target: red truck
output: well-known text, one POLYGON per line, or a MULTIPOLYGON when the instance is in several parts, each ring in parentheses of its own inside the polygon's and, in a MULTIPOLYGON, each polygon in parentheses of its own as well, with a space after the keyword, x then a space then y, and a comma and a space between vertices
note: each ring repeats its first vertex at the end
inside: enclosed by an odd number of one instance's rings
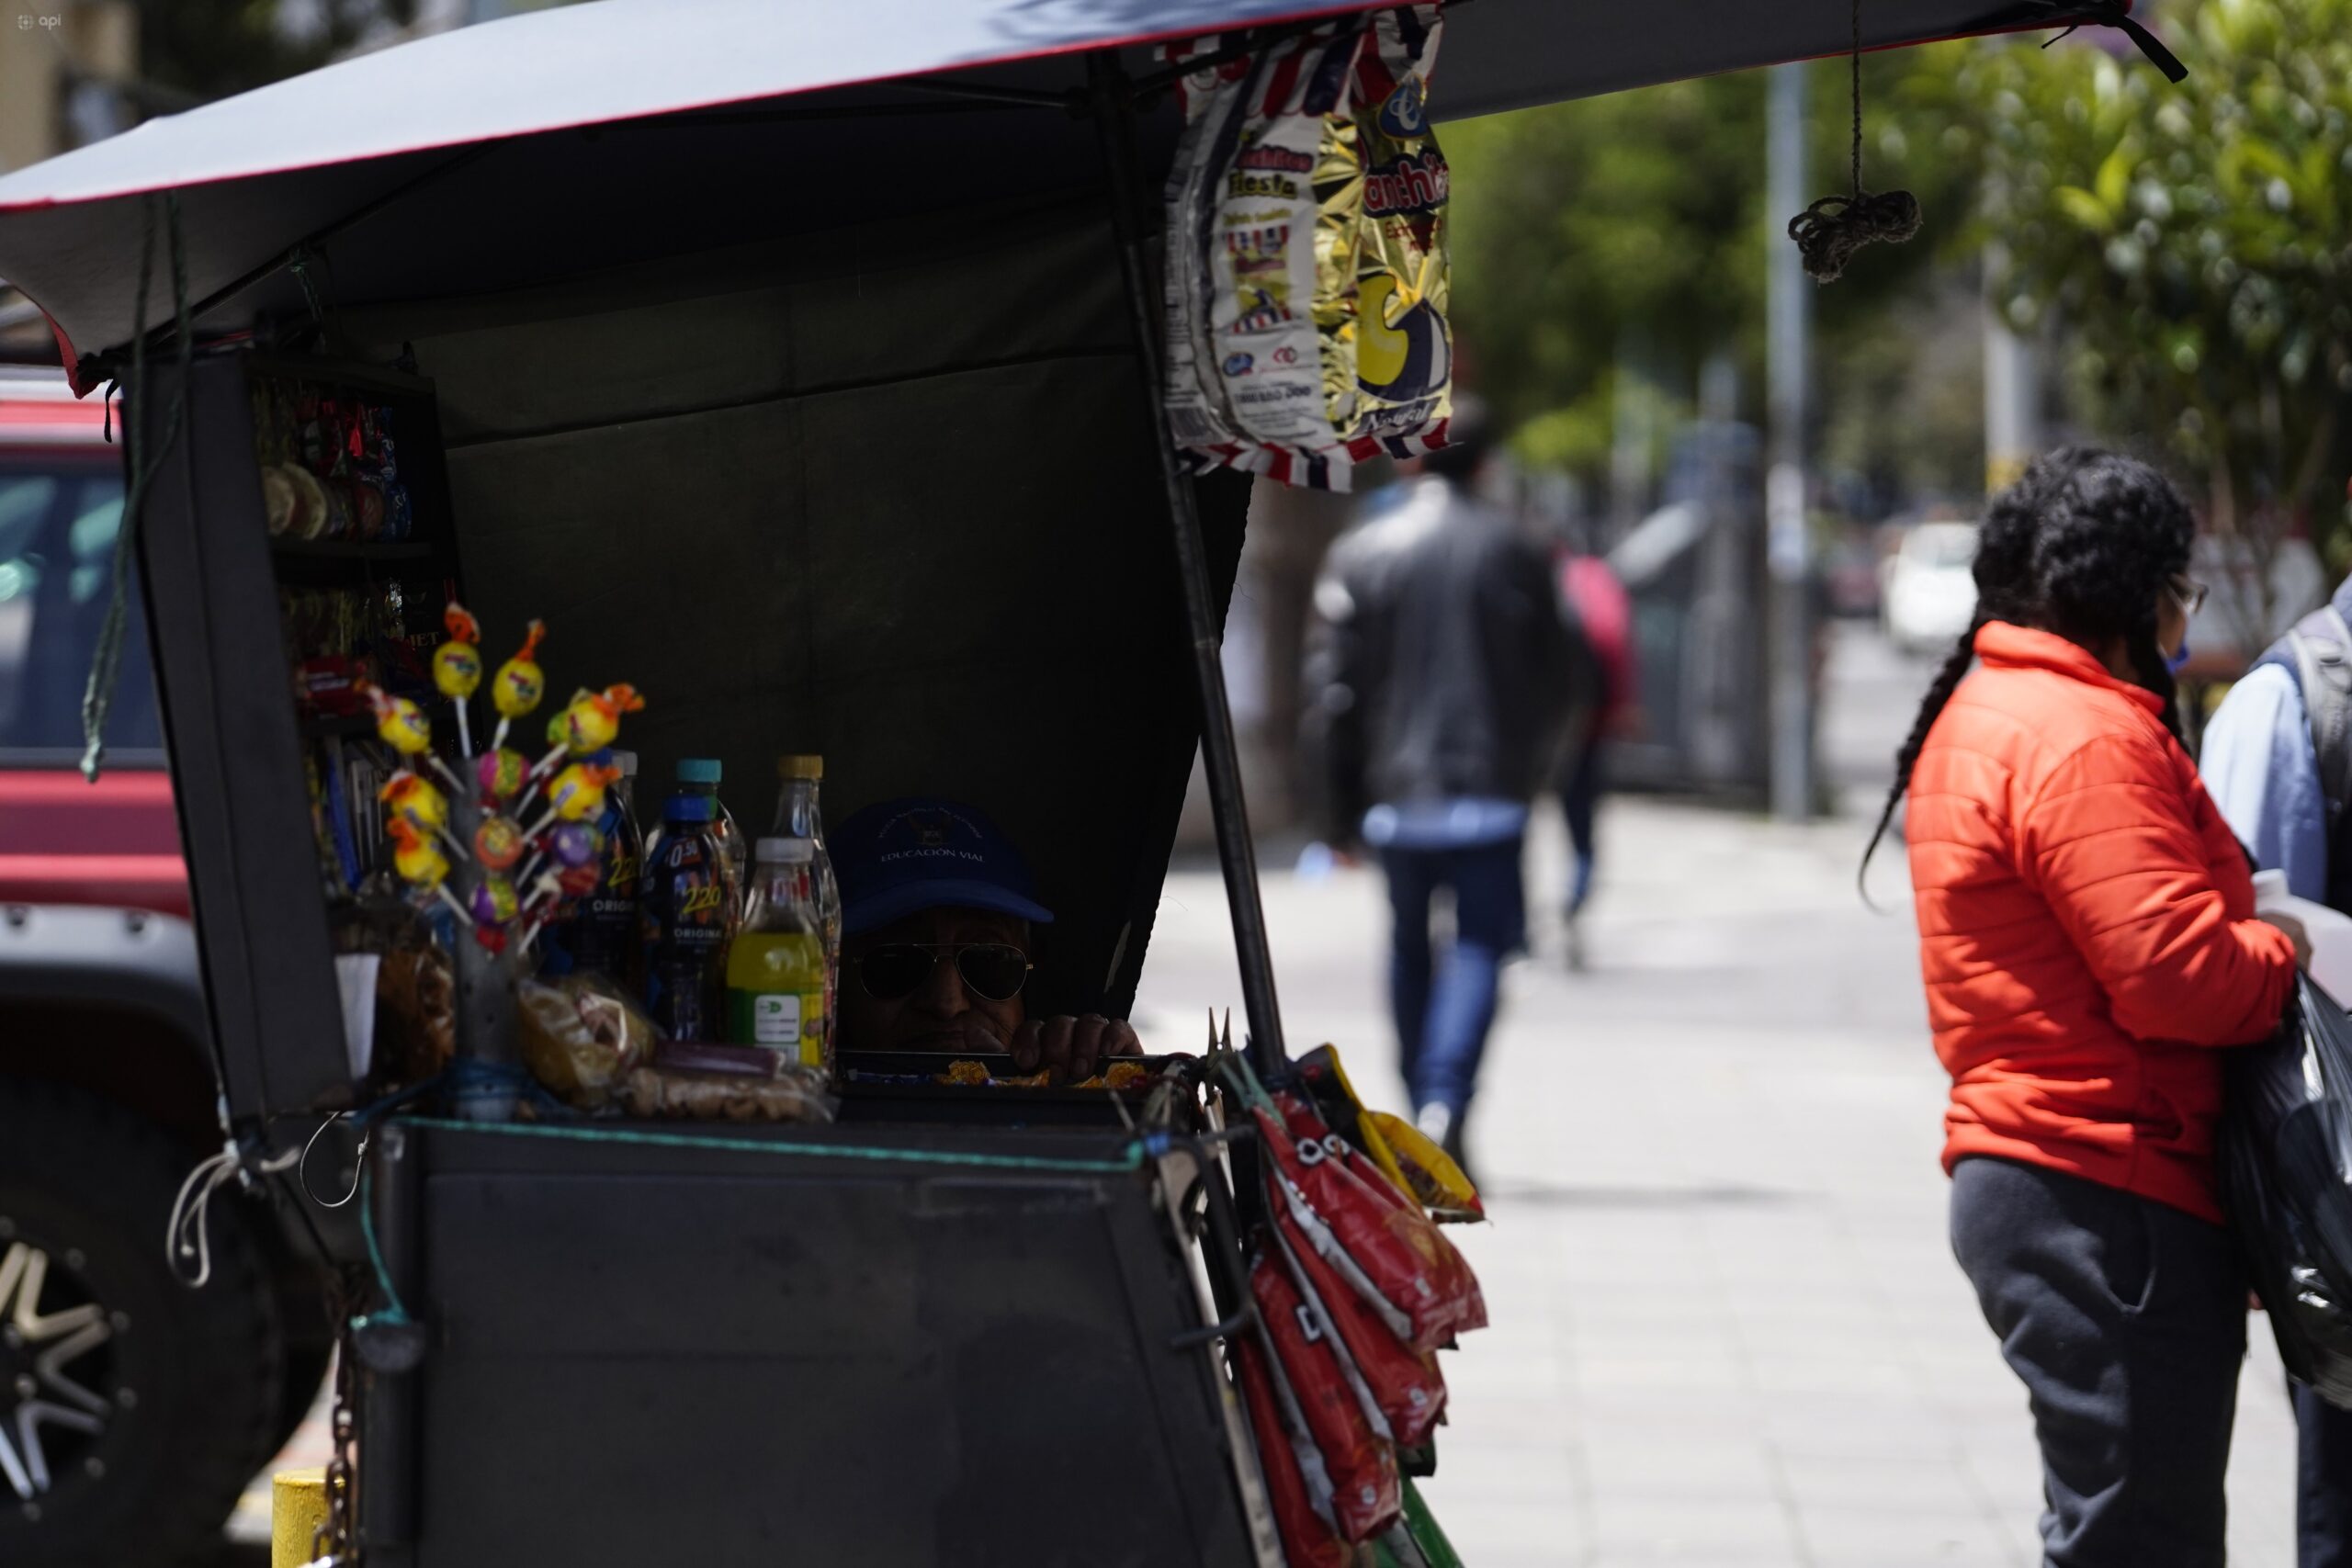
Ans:
POLYGON ((103 399, 74 400, 57 369, 0 367, 0 1563, 130 1565, 212 1538, 247 1478, 284 1442, 319 1387, 330 1344, 319 1272, 288 1213, 243 1197, 209 1205, 210 1285, 192 1292, 175 1277, 195 1260, 166 1258, 166 1227, 183 1179, 223 1141, 219 1083, 137 583, 103 775, 94 785, 80 774, 84 686, 111 594, 112 557, 124 502, 120 447, 108 443, 103 399))

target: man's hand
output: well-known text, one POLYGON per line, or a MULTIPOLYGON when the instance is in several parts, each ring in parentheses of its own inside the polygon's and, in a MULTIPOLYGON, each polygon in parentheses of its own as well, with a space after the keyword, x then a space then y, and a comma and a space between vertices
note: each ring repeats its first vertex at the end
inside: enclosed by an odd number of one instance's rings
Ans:
POLYGON ((1079 1082, 1095 1075, 1101 1063, 1112 1057, 1142 1055, 1140 1040, 1127 1021, 1091 1014, 1079 1017, 1065 1016, 1029 1021, 1018 1032, 1008 1048, 1017 1067, 1025 1074, 1046 1067, 1055 1083, 1079 1082))

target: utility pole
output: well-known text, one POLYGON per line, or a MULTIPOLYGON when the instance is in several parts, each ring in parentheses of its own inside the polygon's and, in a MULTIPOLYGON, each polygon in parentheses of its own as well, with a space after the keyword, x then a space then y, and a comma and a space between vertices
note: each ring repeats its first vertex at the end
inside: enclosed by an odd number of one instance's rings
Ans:
POLYGON ((1815 802, 1811 559, 1806 514, 1805 432, 1808 409, 1811 283, 1802 270, 1800 253, 1783 231, 1787 219, 1805 207, 1804 125, 1807 65, 1793 62, 1774 68, 1770 89, 1768 139, 1768 329, 1770 455, 1766 493, 1768 572, 1770 587, 1770 800, 1774 816, 1786 821, 1810 818, 1815 802))
POLYGON ((1985 483, 1987 497, 2015 482, 2041 446, 2039 371, 2033 344, 2010 330, 1996 283, 2007 264, 2006 249, 1996 242, 1987 244, 1983 254, 1982 310, 1984 406, 1985 483))

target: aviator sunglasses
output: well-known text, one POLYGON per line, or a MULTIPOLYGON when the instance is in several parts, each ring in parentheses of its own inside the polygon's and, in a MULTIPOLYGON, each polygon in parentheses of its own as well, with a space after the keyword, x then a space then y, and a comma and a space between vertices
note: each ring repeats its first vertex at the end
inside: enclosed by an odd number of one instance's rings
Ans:
POLYGON ((989 1001, 1009 1001, 1022 990, 1032 965, 1021 948, 1002 943, 947 944, 889 943, 875 947, 853 961, 865 993, 877 1001, 901 1000, 927 983, 939 958, 951 955, 964 985, 976 995, 989 1001))

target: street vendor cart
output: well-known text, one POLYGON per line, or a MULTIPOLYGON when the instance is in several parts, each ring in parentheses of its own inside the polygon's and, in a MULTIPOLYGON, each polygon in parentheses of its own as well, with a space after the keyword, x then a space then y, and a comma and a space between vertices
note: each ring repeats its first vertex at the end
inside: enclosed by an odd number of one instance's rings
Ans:
MULTIPOLYGON (((347 1325, 337 1395, 334 1558, 425 1568, 671 1562, 1217 1564, 1282 1562, 1267 1467, 1235 1391, 1230 1347, 1258 1332, 1246 1238, 1273 1152, 1238 1094, 1296 1081, 1269 959, 1217 645, 1247 516, 1248 476, 1200 470, 1163 417, 1162 198, 1181 129, 1177 82, 1374 8, 1281 0, 866 0, 854 6, 601 1, 431 37, 171 118, 0 180, 0 272, 48 312, 76 388, 124 395, 130 501, 224 1093, 220 1185, 243 1178, 306 1212, 347 1325), (920 794, 983 802, 1029 856, 1057 921, 1032 1010, 1125 1015, 1135 992, 1193 756, 1203 757, 1240 960, 1245 1049, 1154 1067, 1162 1093, 850 1081, 825 1123, 701 1123, 537 1114, 494 1042, 513 1020, 479 956, 459 959, 456 1064, 390 1101, 348 1020, 350 933, 334 868, 374 854, 349 801, 379 733, 374 716, 305 705, 335 673, 289 666, 288 607, 358 593, 427 636, 460 598, 497 642, 540 618, 552 691, 628 681, 648 704, 627 723, 650 776, 693 754, 759 779, 779 750, 824 753, 838 806, 920 794), (279 533, 272 411, 294 396, 352 410, 352 451, 397 472, 397 523, 279 533)), ((1440 119, 1792 58, 1978 32, 2123 20, 2121 4, 1916 0, 1675 0, 1647 8, 1480 0, 1450 17, 1431 106, 1440 119)), ((1446 1561, 1433 1527, 1367 1536, 1383 1562, 1446 1561)), ((39 1528, 0 1522, 0 1558, 44 1561, 39 1528)))

